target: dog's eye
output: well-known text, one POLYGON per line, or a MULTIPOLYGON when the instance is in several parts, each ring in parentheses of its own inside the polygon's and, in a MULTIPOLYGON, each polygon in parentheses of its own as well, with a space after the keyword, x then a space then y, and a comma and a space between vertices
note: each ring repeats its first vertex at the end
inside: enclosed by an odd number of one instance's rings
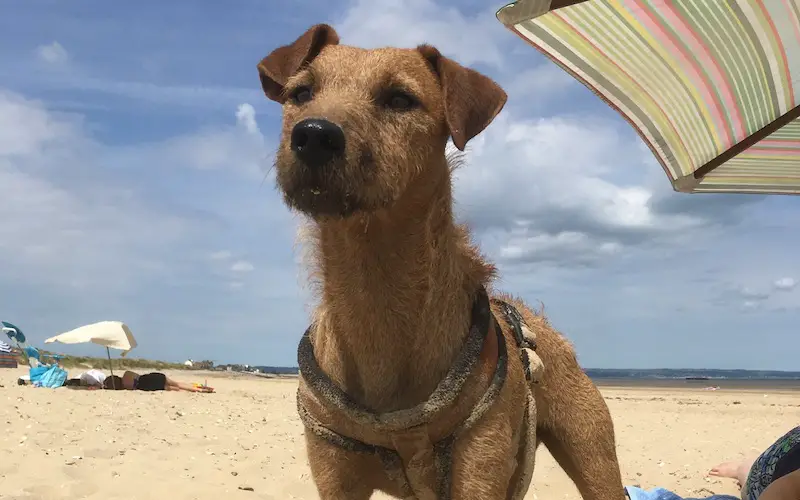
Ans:
POLYGON ((409 110, 416 106, 417 103, 415 99, 403 92, 397 91, 388 94, 386 101, 386 106, 391 109, 401 111, 409 110))
POLYGON ((293 90, 290 95, 291 99, 297 104, 302 104, 307 102, 312 99, 312 92, 310 87, 302 86, 293 90))

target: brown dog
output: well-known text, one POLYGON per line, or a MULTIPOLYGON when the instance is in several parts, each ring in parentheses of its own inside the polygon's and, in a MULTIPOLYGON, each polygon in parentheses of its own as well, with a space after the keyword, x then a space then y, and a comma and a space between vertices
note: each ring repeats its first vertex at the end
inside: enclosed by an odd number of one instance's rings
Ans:
POLYGON ((309 217, 314 275, 321 301, 299 351, 302 378, 298 398, 312 474, 322 499, 366 500, 377 490, 406 499, 521 499, 528 487, 536 444, 543 442, 587 499, 624 499, 611 418, 603 398, 578 365, 571 345, 540 316, 508 296, 489 300, 484 291, 495 272, 470 242, 468 231, 453 221, 451 169, 444 150, 449 137, 460 150, 492 121, 505 104, 506 94, 494 81, 443 56, 434 48, 366 50, 342 45, 332 27, 317 24, 290 45, 275 49, 257 66, 266 96, 283 105, 283 129, 276 162, 277 180, 287 205, 309 217), (541 359, 544 372, 525 373, 541 359))

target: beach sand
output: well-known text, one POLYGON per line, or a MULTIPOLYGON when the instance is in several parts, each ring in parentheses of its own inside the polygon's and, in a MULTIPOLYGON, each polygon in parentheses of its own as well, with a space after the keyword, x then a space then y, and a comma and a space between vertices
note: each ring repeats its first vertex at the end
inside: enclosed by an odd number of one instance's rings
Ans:
MULTIPOLYGON (((0 499, 315 499, 316 495, 305 459, 301 425, 295 412, 296 379, 267 379, 238 374, 191 372, 168 373, 178 381, 207 383, 217 389, 217 394, 158 392, 51 390, 16 385, 16 378, 26 370, 0 370, 0 424, 5 429, 0 438, 0 499)), ((614 418, 624 484, 668 488, 686 496, 705 496, 714 493, 737 494, 733 481, 706 477, 706 471, 716 463, 753 451, 759 452, 787 430, 798 424, 800 393, 783 390, 724 389, 712 392, 696 388, 602 387, 603 392, 614 418)), ((530 499, 578 499, 577 491, 544 448, 540 448, 530 499)))

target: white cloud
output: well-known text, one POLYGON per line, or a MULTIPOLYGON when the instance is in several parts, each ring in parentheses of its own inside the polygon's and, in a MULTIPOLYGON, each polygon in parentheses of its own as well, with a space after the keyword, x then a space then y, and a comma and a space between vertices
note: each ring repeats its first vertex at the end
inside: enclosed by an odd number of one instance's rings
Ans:
POLYGON ((253 271, 255 268, 253 264, 248 261, 244 260, 240 260, 233 263, 230 268, 231 271, 236 272, 244 273, 253 271))
MULTIPOLYGON (((245 86, 205 84, 193 81, 185 84, 148 81, 145 70, 127 78, 115 72, 113 67, 92 68, 90 64, 78 64, 58 42, 36 48, 34 54, 39 67, 32 68, 26 61, 4 68, 3 84, 16 89, 60 91, 77 91, 91 95, 91 99, 80 98, 60 100, 84 112, 102 108, 129 111, 129 100, 135 100, 140 107, 137 112, 159 112, 172 115, 189 112, 195 115, 200 112, 225 111, 235 108, 243 102, 255 103, 253 107, 263 114, 278 115, 279 110, 266 101, 257 79, 254 85, 245 86)), ((125 61, 120 57, 117 63, 125 65, 125 61)))
POLYGON ((186 235, 190 229, 187 222, 178 217, 158 213, 145 204, 138 203, 122 185, 106 184, 84 177, 77 187, 71 186, 65 175, 78 175, 90 163, 98 145, 89 140, 78 121, 61 118, 48 112, 42 104, 0 90, 0 183, 3 187, 3 195, 0 199, 0 255, 5 273, 24 276, 35 274, 37 278, 66 285, 77 282, 114 282, 116 278, 129 277, 154 264, 160 247, 165 249, 186 235))
POLYGON ((209 257, 212 260, 227 260, 231 258, 233 253, 227 250, 219 250, 221 251, 216 251, 210 254, 209 257))
POLYGON ((466 65, 482 63, 500 67, 503 57, 500 40, 507 35, 494 17, 494 7, 472 16, 465 15, 457 9, 431 0, 356 0, 335 26, 345 44, 369 48, 385 46, 413 47, 421 43, 433 44, 445 55, 453 58, 466 65))
POLYGON ((65 48, 57 41, 53 41, 52 43, 37 47, 36 52, 38 57, 43 61, 49 64, 55 65, 56 64, 63 64, 69 60, 69 55, 65 48))
MULTIPOLYGON (((135 281, 159 273, 168 273, 174 265, 184 263, 174 253, 178 247, 203 239, 204 229, 214 223, 215 210, 227 210, 227 204, 218 205, 212 196, 199 203, 148 195, 166 175, 179 175, 180 170, 207 166, 208 159, 200 158, 198 151, 217 152, 219 160, 214 166, 227 166, 231 175, 263 179, 260 164, 266 153, 262 136, 254 126, 253 108, 240 107, 240 126, 210 129, 161 142, 125 147, 110 147, 94 139, 79 117, 50 112, 42 103, 0 89, 0 186, 4 187, 0 201, 0 259, 4 264, 0 273, 3 279, 51 285, 71 290, 76 284, 95 289, 122 289, 135 286, 135 281), (231 164, 243 170, 230 170, 231 164), (205 214, 194 213, 198 210, 208 210, 205 214), (157 174, 150 179, 141 175, 157 174), (137 177, 125 177, 135 171, 137 177)), ((238 263, 241 270, 252 270, 252 263, 238 263)), ((212 258, 226 257, 218 251, 212 258)))
POLYGON ((749 284, 745 285, 723 284, 717 286, 716 293, 716 298, 712 298, 712 302, 718 305, 727 306, 731 304, 741 304, 747 309, 762 309, 766 311, 786 311, 800 308, 800 296, 792 292, 797 285, 792 278, 782 278, 771 283, 763 281, 763 269, 751 273, 752 269, 748 270, 732 269, 725 278, 732 276, 741 271, 741 279, 749 284))
POLYGON ((588 263, 619 255, 625 248, 660 239, 675 244, 708 222, 700 215, 660 210, 656 202, 669 188, 663 184, 660 188, 646 181, 646 170, 657 168, 653 160, 643 155, 631 133, 622 132, 615 124, 590 118, 574 119, 558 117, 534 120, 519 120, 510 108, 491 125, 465 158, 465 165, 456 171, 456 194, 459 209, 477 232, 487 235, 484 241, 494 243, 502 256, 517 261, 547 261, 569 265, 574 262, 588 263))
POLYGON ((505 89, 511 99, 518 99, 522 97, 544 101, 552 99, 556 96, 561 96, 575 90, 580 84, 565 71, 549 61, 544 61, 534 67, 527 69, 522 69, 512 77, 508 79, 505 89))
POLYGON ((127 81, 113 80, 78 74, 60 75, 58 83, 59 88, 68 88, 105 94, 111 97, 123 97, 152 103, 173 111, 180 106, 191 108, 195 110, 212 108, 219 109, 229 109, 244 100, 262 99, 263 93, 257 83, 252 88, 180 85, 159 85, 142 81, 127 81))
POLYGON ((563 232, 555 234, 540 234, 515 236, 512 232, 507 244, 500 251, 499 257, 511 261, 530 261, 555 263, 562 262, 569 262, 575 264, 590 264, 603 257, 608 257, 620 252, 622 247, 619 243, 611 241, 599 242, 593 241, 587 234, 575 232, 563 232))
POLYGON ((744 287, 738 291, 742 297, 749 298, 755 300, 764 300, 769 298, 770 294, 765 291, 761 291, 748 287, 744 287))
POLYGON ((232 126, 207 128, 189 134, 168 138, 164 141, 145 145, 138 145, 124 160, 115 159, 116 163, 123 162, 127 159, 144 163, 187 166, 202 170, 221 170, 238 172, 258 181, 263 180, 265 173, 271 165, 271 151, 255 120, 255 110, 250 104, 239 104, 235 114, 236 123, 232 126))
POLYGON ((55 116, 46 110, 42 103, 25 99, 18 95, 0 89, 0 104, 2 112, 0 116, 0 157, 7 158, 30 158, 38 160, 45 149, 49 152, 80 148, 84 139, 79 120, 55 116))
POLYGON ((254 135, 260 136, 261 134, 255 118, 255 109, 250 103, 246 103, 238 105, 236 115, 237 123, 244 127, 247 132, 254 135))

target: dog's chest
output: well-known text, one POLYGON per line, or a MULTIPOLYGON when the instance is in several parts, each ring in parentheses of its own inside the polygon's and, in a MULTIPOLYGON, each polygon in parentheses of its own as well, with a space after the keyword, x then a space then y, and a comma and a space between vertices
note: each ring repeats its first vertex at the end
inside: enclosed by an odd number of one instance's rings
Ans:
MULTIPOLYGON (((423 500, 447 500, 451 499, 453 450, 455 444, 491 407, 503 388, 508 369, 508 351, 505 337, 489 306, 489 300, 484 291, 473 307, 473 325, 462 353, 428 400, 412 408, 377 414, 340 389, 320 368, 314 355, 314 347, 307 331, 298 351, 304 390, 298 392, 298 408, 305 427, 318 436, 350 452, 371 454, 379 459, 386 473, 405 498, 423 500), (484 372, 491 377, 488 384, 482 383, 484 372), (484 363, 490 357, 494 363, 484 363)), ((514 351, 523 361, 526 379, 533 384, 540 373, 541 363, 535 352, 535 339, 514 307, 504 302, 494 301, 512 332, 517 345, 514 351)), ((520 444, 522 461, 518 465, 518 484, 510 486, 515 498, 522 498, 530 483, 535 447, 536 408, 532 392, 527 392, 525 418, 520 444)))

